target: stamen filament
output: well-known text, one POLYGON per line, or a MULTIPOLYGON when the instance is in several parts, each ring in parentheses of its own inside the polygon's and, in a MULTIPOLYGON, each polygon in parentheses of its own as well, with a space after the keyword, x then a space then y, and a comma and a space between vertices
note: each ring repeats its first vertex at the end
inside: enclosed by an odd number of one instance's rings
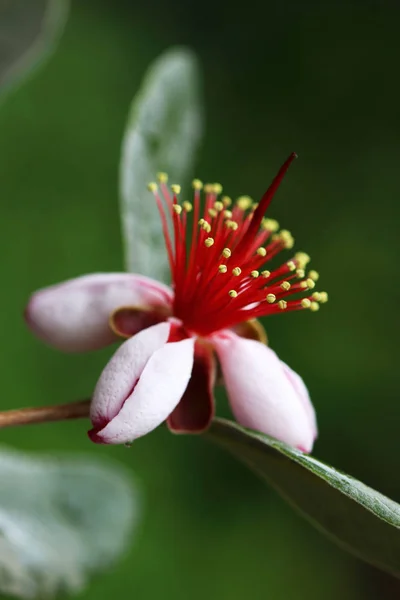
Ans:
POLYGON ((204 189, 204 211, 200 210, 202 184, 200 180, 194 180, 192 184, 194 191, 192 202, 178 202, 179 186, 175 184, 168 188, 166 174, 162 173, 158 175, 160 194, 155 183, 149 186, 154 195, 161 218, 175 294, 173 315, 180 320, 187 331, 203 336, 253 318, 295 310, 310 310, 315 313, 328 298, 326 293, 312 291, 320 275, 312 269, 306 275, 304 270, 310 259, 308 255, 302 252, 296 253, 293 258, 269 270, 265 268, 266 263, 274 259, 280 252, 292 248, 294 241, 292 235, 285 228, 279 232, 279 224, 272 219, 265 218, 265 212, 295 156, 294 152, 288 158, 257 205, 248 196, 242 196, 233 204, 228 196, 217 199, 223 190, 221 184, 205 184, 204 189), (191 232, 191 241, 188 248, 185 241, 189 228, 191 232))

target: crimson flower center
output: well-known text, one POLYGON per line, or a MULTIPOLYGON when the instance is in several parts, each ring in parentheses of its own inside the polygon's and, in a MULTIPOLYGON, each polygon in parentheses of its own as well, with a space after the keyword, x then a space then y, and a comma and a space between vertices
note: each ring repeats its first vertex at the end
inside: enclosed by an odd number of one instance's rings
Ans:
POLYGON ((292 153, 279 171, 259 203, 255 204, 248 196, 242 196, 234 202, 228 196, 221 196, 222 188, 220 184, 203 184, 198 179, 192 182, 194 193, 192 202, 179 202, 180 185, 167 186, 168 176, 164 173, 158 173, 159 185, 152 183, 148 187, 154 194, 160 214, 170 267, 174 298, 173 310, 174 316, 181 320, 186 330, 201 336, 207 336, 219 330, 235 326, 243 321, 290 310, 309 309, 316 311, 327 298, 326 292, 313 292, 318 276, 316 271, 304 272, 310 258, 306 253, 299 252, 282 264, 268 270, 265 265, 284 250, 290 250, 294 243, 291 233, 285 229, 280 230, 277 221, 265 217, 266 211, 288 168, 296 155, 292 153))

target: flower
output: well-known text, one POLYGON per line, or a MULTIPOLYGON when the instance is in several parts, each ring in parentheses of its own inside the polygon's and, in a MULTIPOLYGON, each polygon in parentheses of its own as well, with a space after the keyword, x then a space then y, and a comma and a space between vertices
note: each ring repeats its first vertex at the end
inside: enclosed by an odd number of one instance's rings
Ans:
POLYGON ((217 377, 217 358, 234 416, 243 425, 266 433, 306 452, 310 452, 317 433, 315 414, 306 388, 301 378, 279 359, 267 345, 265 332, 256 318, 294 310, 309 309, 315 312, 327 298, 327 293, 314 291, 318 273, 304 270, 310 258, 304 253, 296 253, 287 261, 268 271, 263 267, 283 250, 292 248, 294 241, 288 230, 280 230, 277 222, 264 216, 268 206, 295 155, 291 154, 258 204, 245 195, 233 202, 226 196, 221 197, 222 187, 218 184, 203 185, 199 180, 193 180, 194 202, 179 202, 180 186, 167 186, 167 174, 158 174, 159 184, 148 184, 159 210, 171 272, 172 288, 147 277, 124 273, 86 275, 33 293, 26 310, 27 322, 39 338, 64 351, 87 351, 103 347, 121 337, 126 338, 104 369, 95 388, 91 408, 92 430, 88 433, 94 442, 114 444, 127 443, 151 431, 165 420, 171 431, 178 433, 192 433, 206 431, 214 414, 213 390, 217 377), (201 189, 204 189, 204 209, 201 214, 201 189))

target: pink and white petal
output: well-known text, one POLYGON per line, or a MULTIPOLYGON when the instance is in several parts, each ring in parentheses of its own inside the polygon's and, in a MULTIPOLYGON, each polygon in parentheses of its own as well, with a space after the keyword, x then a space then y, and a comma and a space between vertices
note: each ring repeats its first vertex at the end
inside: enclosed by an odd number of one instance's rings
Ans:
POLYGON ((40 339, 61 350, 69 352, 77 352, 98 349, 111 343, 117 338, 109 324, 109 317, 119 306, 161 307, 170 311, 173 298, 172 291, 166 286, 147 277, 124 273, 101 273, 83 276, 37 291, 31 297, 25 311, 26 320, 31 329, 40 339))
MULTIPOLYGON (((154 352, 145 366, 139 379, 132 392, 127 398, 118 414, 103 428, 94 432, 89 432, 92 440, 99 443, 112 444, 128 443, 150 432, 166 420, 182 398, 190 378, 193 364, 194 340, 190 338, 182 341, 169 343, 154 352)), ((165 326, 161 324, 154 327, 165 326)))
POLYGON ((216 376, 216 363, 213 350, 209 346, 197 341, 194 350, 194 360, 191 378, 180 402, 167 419, 167 425, 172 432, 179 434, 204 432, 209 426, 214 415, 214 396, 213 392, 216 376))
POLYGON ((218 354, 232 410, 237 421, 244 426, 260 431, 307 452, 311 451, 314 438, 314 431, 303 402, 286 373, 278 357, 271 349, 257 341, 240 338, 233 333, 227 331, 213 338, 214 345, 218 354))
POLYGON ((91 404, 90 417, 95 428, 101 429, 118 414, 141 376, 146 365, 153 354, 167 343, 170 331, 170 324, 165 322, 148 328, 142 331, 122 344, 112 357, 104 369, 97 383, 91 404))
POLYGON ((302 402, 303 406, 306 411, 312 428, 314 442, 318 435, 318 430, 316 417, 316 413, 311 401, 308 390, 302 378, 285 363, 282 360, 281 363, 287 376, 291 382, 297 393, 299 397, 302 402))

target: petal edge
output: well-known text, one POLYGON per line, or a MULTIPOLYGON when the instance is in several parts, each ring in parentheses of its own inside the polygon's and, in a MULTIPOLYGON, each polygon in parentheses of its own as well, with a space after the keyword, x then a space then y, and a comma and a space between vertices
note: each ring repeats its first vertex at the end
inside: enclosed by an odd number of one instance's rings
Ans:
POLYGON ((83 276, 39 290, 32 295, 25 310, 25 319, 32 331, 43 341, 60 350, 68 352, 79 352, 93 350, 106 346, 117 339, 109 324, 109 318, 112 312, 119 307, 127 304, 148 307, 156 307, 171 308, 173 296, 172 291, 166 286, 143 276, 124 273, 100 273, 83 276))

